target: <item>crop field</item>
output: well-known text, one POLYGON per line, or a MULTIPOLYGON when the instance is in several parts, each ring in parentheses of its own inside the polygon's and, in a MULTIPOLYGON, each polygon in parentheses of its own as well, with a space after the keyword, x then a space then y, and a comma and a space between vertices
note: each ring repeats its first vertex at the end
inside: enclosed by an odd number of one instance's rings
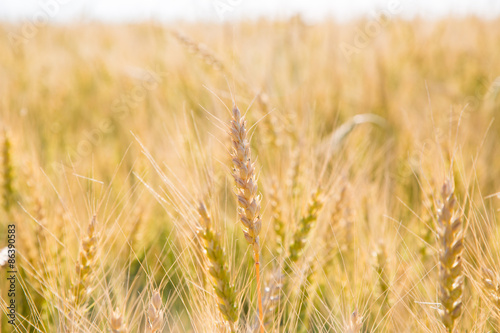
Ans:
POLYGON ((37 25, 0 23, 0 332, 197 332, 500 332, 500 21, 473 17, 407 20, 383 17, 338 23, 331 20, 312 24, 297 16, 283 21, 261 20, 226 23, 132 24, 86 23, 37 25))

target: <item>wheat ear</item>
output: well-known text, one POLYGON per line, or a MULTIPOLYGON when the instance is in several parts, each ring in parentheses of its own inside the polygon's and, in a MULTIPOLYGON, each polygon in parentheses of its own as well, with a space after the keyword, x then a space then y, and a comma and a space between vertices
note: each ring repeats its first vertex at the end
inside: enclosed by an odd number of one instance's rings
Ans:
POLYGON ((350 320, 344 332, 347 333, 358 333, 361 331, 362 325, 362 318, 363 317, 359 316, 357 309, 351 315, 350 320))
POLYGON ((456 319, 461 315, 462 309, 462 303, 461 299, 463 288, 463 281, 462 254, 464 246, 464 237, 460 213, 456 209, 456 200, 454 194, 454 190, 450 182, 446 181, 442 188, 442 201, 437 211, 438 223, 438 239, 440 244, 439 259, 439 298, 442 308, 440 311, 442 321, 448 332, 453 332, 456 319))
POLYGON ((278 254, 281 254, 285 245, 285 225, 281 208, 280 195, 279 197, 278 182, 275 180, 272 181, 271 190, 269 196, 270 203, 272 215, 272 222, 274 229, 276 237, 277 249, 278 254))
POLYGON ((486 267, 482 267, 481 272, 482 270, 482 281, 487 293, 494 304, 496 311, 497 331, 499 331, 500 325, 500 319, 498 315, 500 308, 500 285, 498 282, 498 278, 494 272, 486 267))
POLYGON ((483 267, 482 270, 482 279, 484 286, 488 292, 492 300, 499 309, 500 307, 500 285, 498 282, 498 280, 493 271, 487 268, 483 267))
MULTIPOLYGON (((266 328, 272 325, 274 319, 273 317, 277 310, 280 304, 280 300, 283 286, 283 281, 284 277, 281 268, 277 267, 270 276, 269 280, 264 289, 263 305, 264 313, 263 317, 264 323, 266 328)), ((270 329, 267 330, 270 331, 270 329)))
POLYGON ((86 298, 90 291, 89 287, 89 282, 94 262, 95 262, 97 246, 97 239, 96 228, 97 222, 95 214, 89 224, 87 236, 81 241, 81 247, 78 261, 76 265, 76 270, 77 278, 73 285, 72 292, 73 302, 76 307, 86 302, 86 298))
POLYGON ((301 256, 306 244, 308 235, 309 235, 310 231, 317 219, 319 210, 323 207, 323 202, 320 196, 321 194, 321 190, 319 187, 312 195, 307 207, 307 211, 305 215, 300 219, 298 228, 293 237, 292 243, 289 249, 289 259, 285 267, 285 271, 289 273, 291 268, 289 264, 297 262, 300 257, 301 256))
POLYGON ((344 183, 341 188, 340 192, 334 200, 333 209, 331 213, 329 222, 323 235, 324 245, 326 255, 325 260, 323 264, 323 268, 327 271, 333 265, 334 257, 336 250, 339 244, 336 242, 345 238, 339 227, 341 223, 344 218, 345 212, 348 206, 347 198, 347 183, 344 183), (335 239, 338 241, 331 241, 335 239))
POLYGON ((225 71, 223 63, 208 49, 205 45, 197 43, 189 38, 185 35, 178 31, 172 30, 171 33, 174 37, 176 39, 182 44, 187 47, 189 51, 197 55, 217 71, 225 71))
POLYGON ((163 323, 163 312, 161 308, 162 306, 162 301, 160 293, 158 291, 154 291, 151 301, 148 307, 147 314, 148 318, 147 327, 147 333, 155 333, 160 331, 162 327, 163 323))
POLYGON ((258 190, 255 172, 255 166, 251 159, 251 154, 250 145, 247 136, 246 121, 236 106, 234 106, 232 112, 232 118, 230 128, 230 134, 232 141, 232 147, 231 156, 234 167, 232 173, 235 180, 239 215, 246 241, 252 246, 254 255, 256 275, 260 329, 261 333, 264 333, 263 316, 260 275, 260 266, 259 255, 260 257, 259 234, 261 229, 260 206, 261 197, 257 194, 258 190))
POLYGON ((382 298, 382 316, 386 314, 389 308, 389 279, 387 270, 388 266, 387 252, 385 244, 381 241, 378 245, 377 249, 375 250, 374 254, 376 261, 376 271, 378 275, 380 290, 382 298))
POLYGON ((236 296, 234 286, 230 282, 230 276, 227 264, 225 253, 221 243, 219 235, 215 233, 212 227, 211 219, 205 205, 202 202, 197 210, 200 216, 200 229, 197 234, 203 239, 205 253, 210 263, 209 272, 212 278, 213 286, 218 299, 218 307, 221 313, 230 326, 231 332, 236 332, 236 325, 238 317, 238 310, 236 302, 236 296))
POLYGON ((9 213, 11 208, 14 201, 13 177, 12 154, 11 156, 12 145, 9 136, 6 131, 4 134, 4 141, 2 154, 3 158, 3 205, 6 212, 9 213))
POLYGON ((123 317, 121 313, 117 308, 112 314, 110 321, 110 325, 111 331, 113 333, 126 333, 127 331, 126 325, 124 323, 123 317))

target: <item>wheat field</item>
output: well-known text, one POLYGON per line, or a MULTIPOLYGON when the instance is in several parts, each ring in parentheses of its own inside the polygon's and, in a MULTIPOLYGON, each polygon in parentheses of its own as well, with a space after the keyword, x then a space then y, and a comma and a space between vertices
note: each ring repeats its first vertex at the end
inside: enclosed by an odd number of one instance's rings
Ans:
POLYGON ((162 25, 151 22, 132 24, 81 23, 35 27, 27 36, 25 24, 0 24, 0 91, 1 199, 0 258, 1 332, 500 332, 500 153, 500 61, 500 21, 471 17, 424 20, 383 19, 373 31, 373 21, 362 19, 343 24, 330 21, 312 24, 297 17, 281 21, 262 20, 220 24, 204 23, 162 25))

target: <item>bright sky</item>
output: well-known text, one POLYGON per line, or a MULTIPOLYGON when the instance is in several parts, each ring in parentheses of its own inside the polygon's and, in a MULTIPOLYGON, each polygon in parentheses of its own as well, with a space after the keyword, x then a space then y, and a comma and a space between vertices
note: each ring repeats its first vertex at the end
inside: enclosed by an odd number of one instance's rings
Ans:
POLYGON ((211 20, 218 21, 260 17, 283 18, 300 12, 307 19, 319 19, 330 16, 340 20, 345 20, 362 15, 372 15, 376 12, 396 8, 389 14, 394 15, 410 16, 419 15, 435 17, 453 14, 457 15, 474 14, 490 18, 500 15, 500 0, 299 0, 139 0, 0 0, 0 20, 14 21, 19 20, 47 20, 59 22, 65 22, 77 19, 82 20, 99 20, 116 22, 154 19, 164 21, 179 20, 211 20))

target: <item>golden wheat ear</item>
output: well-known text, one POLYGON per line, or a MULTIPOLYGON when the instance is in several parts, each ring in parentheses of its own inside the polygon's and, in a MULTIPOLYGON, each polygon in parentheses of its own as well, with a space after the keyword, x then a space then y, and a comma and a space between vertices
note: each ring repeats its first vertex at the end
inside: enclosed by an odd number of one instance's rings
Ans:
POLYGON ((306 214, 300 219, 297 231, 295 233, 292 240, 292 243, 289 248, 289 256, 285 268, 286 273, 291 273, 291 263, 296 263, 302 255, 307 242, 307 239, 311 230, 318 218, 318 214, 324 203, 321 197, 321 189, 317 187, 316 191, 314 191, 308 204, 306 214))
POLYGON ((260 255, 259 234, 261 230, 260 203, 261 199, 258 193, 257 182, 255 172, 255 166, 251 158, 250 144, 247 137, 246 121, 236 106, 234 106, 232 112, 232 118, 230 128, 230 134, 232 142, 232 147, 231 156, 233 164, 233 175, 236 185, 236 190, 238 205, 239 218, 241 222, 244 235, 247 242, 252 246, 255 263, 258 305, 260 328, 261 333, 264 333, 263 313, 262 304, 260 273, 260 255))
POLYGON ((272 217, 271 221, 273 226, 276 239, 276 252, 281 255, 286 243, 285 236, 286 238, 286 228, 285 223, 282 212, 280 196, 279 190, 279 186, 277 180, 273 180, 271 185, 271 189, 269 193, 269 202, 271 207, 272 217))
POLYGON ((357 310, 355 310, 351 315, 349 322, 347 325, 346 329, 343 331, 346 333, 357 333, 361 332, 362 324, 362 320, 363 318, 359 315, 357 310))
POLYGON ((77 308, 85 303, 90 292, 90 282, 92 270, 95 262, 97 249, 97 235, 96 231, 97 221, 95 214, 88 226, 87 236, 81 241, 81 247, 77 264, 76 265, 76 279, 73 284, 72 295, 73 306, 77 308))
POLYGON ((155 291, 148 306, 147 313, 147 333, 153 333, 160 332, 162 328, 163 324, 163 318, 162 301, 160 293, 157 291, 155 291))
POLYGON ((382 312, 384 315, 387 313, 389 306, 389 288, 388 263, 388 257, 386 248, 385 244, 381 241, 374 252, 374 256, 376 260, 375 268, 378 276, 380 290, 382 302, 382 312))
POLYGON ((483 267, 481 271, 482 275, 482 281, 485 288, 487 290, 490 297, 498 309, 500 309, 500 285, 497 277, 493 271, 485 267, 483 267))
POLYGON ((14 190, 13 181, 14 175, 12 161, 12 145, 9 133, 5 132, 2 152, 3 168, 3 205, 5 212, 10 213, 12 206, 14 202, 14 190))
POLYGON ((171 32, 172 36, 191 52, 198 56, 216 71, 224 71, 225 69, 223 63, 213 52, 208 49, 205 45, 197 43, 185 35, 178 31, 172 30, 171 32))
POLYGON ((442 322, 446 328, 448 332, 454 332, 456 324, 456 320, 460 317, 463 308, 462 301, 463 284, 464 278, 462 263, 462 254, 464 247, 464 232, 462 228, 461 214, 456 208, 456 199, 454 195, 454 188, 450 181, 445 181, 441 193, 442 202, 438 205, 437 214, 437 232, 439 244, 439 298, 441 305, 440 313, 442 322))
POLYGON ((127 333, 127 328, 124 322, 124 320, 123 316, 119 310, 120 309, 115 309, 112 314, 110 320, 110 328, 112 333, 127 333))

